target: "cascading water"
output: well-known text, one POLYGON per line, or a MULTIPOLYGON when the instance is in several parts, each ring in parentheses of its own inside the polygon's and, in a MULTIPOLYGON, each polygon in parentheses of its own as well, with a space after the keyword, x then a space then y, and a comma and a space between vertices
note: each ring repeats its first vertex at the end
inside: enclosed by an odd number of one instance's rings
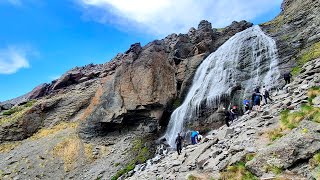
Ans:
POLYGON ((221 97, 230 96, 233 90, 239 86, 244 93, 244 96, 252 92, 254 88, 260 85, 265 85, 269 88, 275 84, 276 80, 280 77, 278 67, 277 51, 275 41, 261 30, 259 26, 253 26, 233 36, 218 49, 207 57, 198 68, 196 72, 190 89, 182 105, 175 110, 171 116, 166 132, 165 137, 171 147, 174 147, 177 133, 186 131, 184 125, 195 117, 201 108, 201 104, 205 102, 208 107, 215 107, 219 105, 221 97))

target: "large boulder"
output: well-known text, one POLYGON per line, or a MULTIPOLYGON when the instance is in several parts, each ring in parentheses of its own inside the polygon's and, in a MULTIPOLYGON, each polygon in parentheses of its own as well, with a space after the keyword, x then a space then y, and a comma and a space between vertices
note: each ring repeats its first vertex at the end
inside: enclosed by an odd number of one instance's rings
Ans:
POLYGON ((261 177, 267 170, 271 168, 276 167, 280 169, 287 169, 293 166, 297 162, 307 160, 311 158, 314 154, 320 150, 320 124, 310 121, 305 120, 301 122, 298 128, 293 130, 287 135, 281 138, 273 144, 260 151, 253 160, 248 162, 246 166, 251 172, 261 177))
POLYGON ((95 108, 87 118, 88 122, 92 122, 105 123, 109 124, 108 129, 118 124, 138 124, 142 122, 148 127, 142 127, 141 131, 152 131, 156 130, 163 113, 168 104, 176 95, 175 70, 167 59, 167 54, 165 50, 163 41, 155 41, 155 42, 148 44, 139 55, 138 59, 134 56, 125 57, 125 63, 118 67, 115 73, 106 77, 102 88, 102 92, 97 98, 97 104, 95 108))
POLYGON ((47 91, 49 84, 45 83, 42 84, 33 89, 29 94, 28 100, 29 99, 36 99, 41 97, 45 95, 47 91))

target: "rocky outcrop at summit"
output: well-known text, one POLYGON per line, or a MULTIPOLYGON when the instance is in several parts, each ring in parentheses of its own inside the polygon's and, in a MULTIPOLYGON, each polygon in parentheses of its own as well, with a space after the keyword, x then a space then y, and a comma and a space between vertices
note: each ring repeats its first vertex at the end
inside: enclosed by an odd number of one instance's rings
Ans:
POLYGON ((320 19, 319 15, 320 9, 320 2, 316 0, 310 0, 306 1, 302 0, 284 0, 281 7, 282 11, 276 18, 271 21, 261 24, 262 28, 266 31, 276 40, 278 49, 279 58, 280 62, 279 67, 283 72, 289 72, 293 68, 302 63, 298 61, 303 57, 301 57, 306 51, 310 51, 310 47, 316 43, 320 41, 320 19))

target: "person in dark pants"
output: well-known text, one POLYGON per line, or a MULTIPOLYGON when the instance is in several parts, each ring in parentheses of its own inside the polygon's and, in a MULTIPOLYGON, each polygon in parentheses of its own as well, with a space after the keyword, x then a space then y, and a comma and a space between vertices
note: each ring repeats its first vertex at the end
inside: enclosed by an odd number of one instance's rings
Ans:
POLYGON ((191 141, 193 145, 198 143, 197 142, 196 140, 199 134, 199 132, 197 131, 193 131, 191 134, 191 141))
POLYGON ((222 109, 224 109, 225 121, 226 125, 229 127, 230 126, 229 123, 231 115, 228 109, 224 108, 222 109))
POLYGON ((178 135, 175 141, 178 154, 179 156, 181 154, 182 148, 182 144, 183 138, 180 134, 179 132, 178 135))
POLYGON ((243 102, 245 111, 246 112, 250 110, 250 102, 246 97, 243 102))
POLYGON ((292 76, 290 72, 288 72, 284 74, 285 85, 290 83, 290 80, 292 76))
POLYGON ((262 89, 262 94, 264 98, 265 102, 266 105, 267 103, 267 99, 269 99, 272 103, 272 98, 271 100, 269 92, 265 87, 264 85, 262 89))

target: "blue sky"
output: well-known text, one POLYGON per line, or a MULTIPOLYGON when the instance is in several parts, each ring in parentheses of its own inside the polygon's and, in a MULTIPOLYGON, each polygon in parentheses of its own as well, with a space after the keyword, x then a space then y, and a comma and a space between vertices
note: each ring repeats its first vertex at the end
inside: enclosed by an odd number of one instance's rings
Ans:
POLYGON ((281 0, 272 1, 266 0, 228 0, 203 0, 199 3, 195 0, 177 0, 173 2, 169 0, 158 1, 154 0, 66 0, 62 1, 54 0, 0 0, 0 101, 10 99, 31 91, 34 87, 42 83, 49 82, 58 77, 71 68, 92 63, 104 63, 110 60, 119 52, 123 52, 129 48, 130 44, 140 41, 143 45, 155 39, 162 38, 171 33, 186 33, 191 26, 196 27, 200 20, 206 19, 213 23, 213 27, 223 27, 229 24, 234 20, 240 20, 245 19, 257 24, 270 20, 280 12, 281 0))

